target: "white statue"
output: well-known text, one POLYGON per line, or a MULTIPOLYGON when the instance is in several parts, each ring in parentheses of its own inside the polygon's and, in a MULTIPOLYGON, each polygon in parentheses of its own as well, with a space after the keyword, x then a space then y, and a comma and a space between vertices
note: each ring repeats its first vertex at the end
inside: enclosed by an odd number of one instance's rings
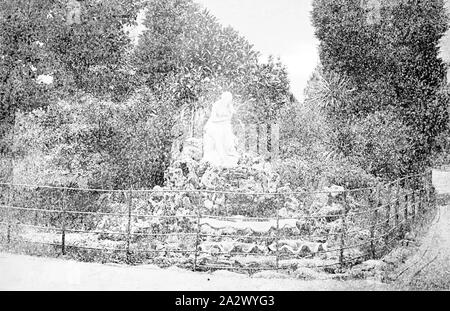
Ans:
POLYGON ((229 92, 224 92, 219 100, 212 105, 211 115, 206 124, 204 130, 203 144, 204 150, 203 160, 208 162, 215 166, 228 168, 236 166, 238 161, 239 156, 236 150, 236 138, 233 133, 231 120, 233 115, 235 112, 232 100, 232 94, 229 92))

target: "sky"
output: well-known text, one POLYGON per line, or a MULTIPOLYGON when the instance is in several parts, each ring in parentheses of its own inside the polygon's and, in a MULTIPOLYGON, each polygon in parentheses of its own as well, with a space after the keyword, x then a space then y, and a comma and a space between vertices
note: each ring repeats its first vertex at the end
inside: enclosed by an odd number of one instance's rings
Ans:
POLYGON ((317 64, 319 59, 317 47, 318 43, 314 35, 314 29, 311 24, 310 12, 312 8, 312 0, 195 0, 211 12, 225 26, 231 26, 247 39, 262 56, 262 60, 266 60, 269 55, 280 57, 282 63, 286 65, 291 83, 291 90, 300 101, 303 97, 303 92, 308 80, 317 64))
MULTIPOLYGON (((441 55, 444 60, 448 62, 450 62, 450 31, 448 31, 446 36, 442 39, 441 44, 441 55)), ((450 0, 446 0, 446 3, 448 11, 450 12, 450 0)), ((448 75, 448 79, 450 82, 450 71, 449 69, 448 75)))

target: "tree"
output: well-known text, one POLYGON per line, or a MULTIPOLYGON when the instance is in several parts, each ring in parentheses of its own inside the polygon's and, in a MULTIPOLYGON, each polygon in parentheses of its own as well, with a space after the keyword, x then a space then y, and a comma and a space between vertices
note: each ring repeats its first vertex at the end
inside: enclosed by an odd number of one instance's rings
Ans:
POLYGON ((7 0, 0 3, 0 88, 0 119, 2 123, 11 124, 18 109, 29 110, 46 106, 52 98, 68 91, 82 90, 99 94, 112 93, 111 89, 119 88, 131 79, 124 68, 124 61, 130 43, 123 26, 134 22, 140 3, 129 0, 98 1, 88 0, 82 2, 82 13, 80 23, 67 23, 67 1, 59 0, 7 0), (41 74, 53 77, 53 83, 41 85, 37 79, 41 74))
POLYGON ((435 143, 434 138, 447 127, 448 120, 447 106, 448 98, 439 91, 445 79, 446 67, 443 61, 438 57, 439 43, 448 27, 443 0, 400 0, 388 2, 379 0, 378 18, 367 18, 372 13, 369 8, 361 5, 361 0, 336 0, 330 1, 314 0, 312 18, 320 44, 320 57, 325 75, 337 74, 348 81, 348 89, 354 90, 350 98, 340 102, 338 106, 333 108, 342 121, 366 117, 377 112, 393 113, 408 127, 412 146, 405 163, 403 173, 420 170, 427 164, 435 143))
POLYGON ((173 107, 170 98, 165 100, 157 99, 146 89, 139 89, 127 101, 115 102, 99 99, 88 94, 79 93, 72 98, 51 103, 45 110, 37 109, 28 113, 18 113, 17 121, 15 125, 15 138, 12 143, 12 149, 16 156, 16 162, 14 182, 21 183, 110 189, 151 188, 156 185, 162 185, 164 181, 164 174, 167 164, 172 141, 171 130, 174 120, 172 113, 173 107))
POLYGON ((273 117, 275 112, 282 106, 290 100, 289 83, 286 70, 281 63, 271 60, 266 64, 261 64, 258 60, 259 53, 255 51, 250 43, 230 27, 224 27, 220 25, 215 17, 191 0, 153 0, 148 3, 145 23, 146 29, 134 54, 136 72, 143 82, 151 88, 164 83, 169 79, 176 88, 173 91, 178 105, 195 105, 211 86, 210 80, 217 84, 217 88, 230 90, 243 102, 254 103, 248 108, 258 113, 253 113, 258 119, 273 117))
POLYGON ((52 61, 52 57, 43 46, 46 35, 45 31, 50 25, 47 15, 52 5, 50 1, 22 1, 3 1, 0 5, 0 117, 0 123, 4 126, 3 135, 14 119, 15 112, 19 109, 33 109, 46 104, 48 100, 48 92, 50 88, 38 84, 35 80, 38 76, 52 61))
POLYGON ((110 94, 117 96, 127 94, 135 87, 133 76, 127 65, 127 58, 131 46, 131 42, 124 27, 135 23, 136 16, 142 5, 140 1, 124 0, 86 0, 81 3, 80 23, 64 23, 66 15, 62 14, 57 20, 53 29, 53 35, 50 41, 50 48, 54 53, 60 63, 73 82, 71 88, 77 90, 81 90, 100 96, 110 94))

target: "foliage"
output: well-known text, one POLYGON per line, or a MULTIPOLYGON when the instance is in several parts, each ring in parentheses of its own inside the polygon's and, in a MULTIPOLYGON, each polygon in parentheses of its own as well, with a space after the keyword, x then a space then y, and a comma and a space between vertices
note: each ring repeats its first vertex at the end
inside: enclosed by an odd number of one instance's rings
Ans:
MULTIPOLYGON (((433 155, 432 160, 433 165, 437 167, 443 165, 450 165, 450 120, 449 118, 447 129, 441 133, 436 137, 436 147, 433 151, 433 155)), ((445 85, 440 91, 441 95, 448 98, 450 97, 450 84, 445 85)), ((448 112, 450 115, 450 102, 449 100, 448 108, 448 112)))
MULTIPOLYGON (((354 120, 364 118, 377 112, 384 114, 397 116, 405 125, 412 140, 411 148, 408 153, 406 162, 400 171, 408 172, 421 170, 428 162, 431 151, 435 146, 435 137, 445 129, 448 123, 448 96, 438 92, 446 74, 446 66, 438 56, 439 51, 438 44, 448 27, 443 1, 400 1, 381 7, 380 23, 368 23, 366 9, 362 7, 360 0, 335 0, 331 1, 315 0, 312 15, 317 37, 320 41, 320 53, 324 79, 335 87, 318 90, 337 100, 333 102, 325 98, 328 114, 337 129, 354 120), (337 90, 334 94, 330 89, 337 90)), ((341 150, 351 149, 350 145, 339 145, 341 150)), ((385 174, 377 170, 378 175, 385 174)))
MULTIPOLYGON (((14 112, 18 109, 33 109, 39 107, 48 100, 48 88, 38 85, 34 80, 40 72, 32 68, 46 67, 46 63, 51 62, 51 57, 46 51, 41 49, 40 41, 46 34, 43 30, 49 24, 46 15, 50 8, 49 1, 14 1, 3 1, 0 5, 0 105, 0 118, 2 125, 7 124, 11 124, 14 118, 14 112)), ((1 133, 5 134, 7 128, 1 133)))
POLYGON ((81 24, 67 25, 60 17, 52 27, 53 35, 49 41, 50 48, 55 54, 67 74, 71 78, 73 87, 98 95, 103 95, 111 93, 116 97, 122 98, 133 90, 134 82, 133 74, 127 63, 127 58, 129 53, 131 41, 126 32, 125 27, 135 24, 137 13, 141 6, 140 1, 122 0, 104 0, 98 1, 90 0, 83 2, 81 24))
POLYGON ((286 159, 293 155, 296 155, 306 160, 315 159, 328 152, 330 130, 325 118, 318 107, 308 104, 308 102, 302 103, 297 103, 284 108, 280 113, 281 126, 280 141, 282 141, 281 148, 282 159, 286 159))
POLYGON ((289 84, 284 66, 278 61, 271 59, 265 64, 258 63, 258 54, 247 41, 233 29, 222 27, 213 16, 189 0, 175 1, 88 0, 81 3, 81 23, 67 24, 67 1, 11 1, 0 3, 0 56, 0 83, 1 121, 0 145, 2 153, 8 154, 14 141, 13 151, 17 158, 15 174, 33 171, 28 177, 39 183, 71 184, 112 187, 122 187, 126 185, 147 186, 161 183, 162 172, 168 163, 167 150, 173 135, 170 126, 183 115, 183 109, 191 110, 215 100, 221 91, 227 89, 235 92, 237 101, 241 103, 240 116, 261 118, 274 117, 276 111, 290 99, 289 84), (144 5, 147 6, 146 30, 137 47, 132 46, 125 27, 135 23, 136 14, 144 5), (131 130, 143 134, 143 128, 137 128, 143 114, 155 112, 163 116, 160 120, 152 119, 155 127, 144 136, 133 136, 131 130), (140 99, 134 102, 143 86, 149 87, 152 99, 140 99), (153 156, 143 160, 146 164, 142 165, 139 155, 153 152, 153 156), (20 120, 14 132, 10 132, 17 112, 20 120), (38 83, 43 75, 52 80, 49 84, 38 83), (84 129, 71 129, 66 122, 78 124, 84 129), (127 102, 130 106, 129 116, 121 109, 127 102), (150 144, 149 151, 143 151, 145 143, 150 144), (121 124, 130 133, 116 128, 121 124), (123 152, 124 146, 137 146, 123 152))
POLYGON ((152 187, 163 182, 163 176, 172 137, 171 130, 173 124, 172 107, 171 101, 161 98, 156 98, 146 89, 139 91, 126 102, 120 103, 100 100, 88 95, 81 94, 70 101, 60 101, 51 105, 46 109, 20 115, 15 132, 14 146, 13 150, 17 159, 24 159, 16 165, 16 178, 28 179, 19 181, 35 184, 69 185, 83 187, 112 189, 110 188, 152 187))
POLYGON ((359 119, 349 127, 349 131, 347 135, 349 149, 346 153, 351 161, 369 173, 386 178, 391 179, 408 174, 404 169, 409 160, 409 152, 413 143, 408 130, 401 121, 397 119, 395 115, 388 113, 375 112, 363 119, 359 119))
POLYGON ((355 189, 375 186, 378 182, 377 178, 349 160, 350 159, 335 157, 324 157, 316 159, 310 159, 306 160, 298 156, 293 156, 277 164, 277 171, 284 182, 290 185, 292 189, 306 189, 310 191, 321 190, 327 186, 335 185, 344 187, 346 189, 355 189))
MULTIPOLYGON (((130 87, 128 81, 133 81, 125 69, 125 58, 129 41, 123 26, 133 23, 138 7, 133 1, 127 0, 99 1, 91 0, 83 1, 82 16, 81 23, 69 25, 66 21, 67 12, 66 1, 58 0, 13 0, 1 1, 0 8, 0 86, 0 119, 2 123, 13 124, 15 110, 29 111, 44 106, 61 95, 69 95, 79 89, 98 94, 112 93, 117 95, 126 94, 130 87), (41 75, 47 75, 54 78, 54 82, 47 85, 39 83, 37 78, 41 75)), ((5 134, 9 128, 5 128, 0 134, 5 134)))
POLYGON ((286 70, 280 62, 272 59, 263 64, 258 61, 258 54, 246 40, 230 27, 224 27, 219 24, 216 18, 191 0, 172 0, 168 1, 156 0, 148 3, 145 24, 147 29, 141 37, 139 44, 134 53, 134 65, 140 79, 147 85, 151 87, 164 83, 168 78, 174 88, 170 91, 175 94, 179 106, 186 104, 194 105, 205 91, 204 84, 208 81, 214 81, 219 84, 221 89, 231 91, 243 102, 251 103, 249 109, 257 112, 247 115, 252 115, 258 119, 272 117, 286 103, 291 99, 286 70))
POLYGON ((285 162, 279 168, 284 178, 297 187, 309 187, 322 186, 319 181, 325 179, 339 184, 358 188, 370 184, 378 176, 386 178, 393 178, 406 174, 405 165, 408 161, 408 152, 411 147, 411 141, 408 130, 401 121, 397 119, 395 114, 387 111, 370 113, 363 116, 348 115, 345 119, 349 106, 344 106, 354 98, 355 90, 351 88, 349 80, 335 73, 325 74, 319 65, 312 76, 305 91, 305 103, 289 106, 282 110, 282 156, 285 162))

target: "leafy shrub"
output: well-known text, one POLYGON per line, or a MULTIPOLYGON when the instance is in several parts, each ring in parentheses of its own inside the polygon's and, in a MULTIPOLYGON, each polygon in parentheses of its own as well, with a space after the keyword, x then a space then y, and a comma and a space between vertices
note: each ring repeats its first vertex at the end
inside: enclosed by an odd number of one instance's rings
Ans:
MULTIPOLYGON (((375 8, 366 7, 358 0, 314 0, 313 4, 312 19, 320 45, 320 57, 325 79, 325 87, 322 92, 330 96, 320 96, 327 99, 324 104, 331 122, 335 123, 334 127, 337 131, 350 121, 359 123, 369 115, 378 112, 385 114, 394 114, 408 129, 411 143, 408 148, 396 148, 391 150, 397 164, 402 166, 395 172, 391 172, 377 164, 366 168, 384 178, 392 178, 397 173, 408 174, 423 171, 428 164, 431 153, 435 146, 435 138, 444 131, 448 123, 448 105, 449 97, 440 90, 445 81, 447 66, 439 56, 439 42, 449 28, 444 0, 404 1, 391 1, 393 5, 381 4, 378 21, 370 22, 371 11, 375 8), (336 75, 341 79, 332 79, 336 75), (347 83, 336 83, 340 80, 347 83)), ((344 129, 337 145, 345 153, 350 153, 352 148, 350 132, 344 129)), ((380 127, 376 123, 372 122, 373 126, 380 127)), ((389 165, 387 158, 385 164, 389 165)))
POLYGON ((154 0, 146 3, 147 14, 144 23, 146 28, 141 37, 138 45, 133 52, 133 64, 136 69, 136 74, 147 85, 152 88, 165 83, 167 79, 173 81, 171 90, 179 106, 199 101, 205 80, 221 80, 221 87, 241 97, 251 111, 250 116, 258 120, 274 117, 277 111, 291 100, 287 70, 279 60, 270 59, 265 63, 261 63, 258 58, 259 54, 247 40, 231 27, 223 27, 216 18, 198 4, 191 0, 154 0))
POLYGON ((343 135, 348 135, 348 148, 347 155, 352 163, 354 163, 363 169, 368 173, 390 179, 394 179, 407 174, 406 165, 410 159, 409 151, 412 146, 409 130, 396 116, 388 112, 377 112, 367 116, 366 118, 358 120, 349 126, 349 131, 343 135))
POLYGON ((318 107, 304 103, 305 104, 296 103, 286 107, 280 112, 281 128, 280 138, 282 143, 281 148, 282 158, 286 159, 295 154, 300 157, 307 160, 316 158, 330 150, 329 135, 329 127, 324 116, 318 107))
POLYGON ((371 187, 377 184, 378 180, 374 175, 372 175, 360 167, 356 165, 345 159, 335 160, 332 165, 325 167, 322 177, 329 183, 335 185, 342 186, 347 189, 356 189, 360 188, 371 187))
POLYGON ((167 165, 172 135, 173 115, 170 100, 156 97, 143 88, 124 103, 115 103, 82 94, 69 101, 62 100, 52 104, 47 109, 19 115, 15 131, 14 150, 17 159, 15 181, 36 184, 59 185, 96 188, 150 187, 163 183, 164 170, 167 165))
POLYGON ((330 160, 322 159, 310 160, 306 161, 298 157, 291 157, 278 165, 277 170, 283 183, 289 183, 292 188, 305 188, 309 190, 320 190, 325 186, 335 185, 342 186, 347 189, 353 189, 374 186, 377 182, 377 178, 370 174, 360 167, 351 163, 348 159, 330 158, 330 160))

